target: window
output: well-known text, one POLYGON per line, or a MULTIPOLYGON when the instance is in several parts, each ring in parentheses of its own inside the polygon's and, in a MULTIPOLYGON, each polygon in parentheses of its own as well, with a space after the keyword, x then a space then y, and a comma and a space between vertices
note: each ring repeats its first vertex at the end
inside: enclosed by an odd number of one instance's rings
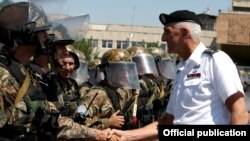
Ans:
POLYGON ((105 48, 112 48, 112 40, 102 40, 102 47, 105 48))
POLYGON ((146 47, 157 47, 158 45, 158 43, 154 42, 147 42, 146 45, 146 47))
POLYGON ((127 41, 117 41, 117 48, 122 49, 127 49, 129 46, 129 42, 127 41))
POLYGON ((132 42, 132 47, 135 46, 143 46, 145 45, 141 42, 132 42))

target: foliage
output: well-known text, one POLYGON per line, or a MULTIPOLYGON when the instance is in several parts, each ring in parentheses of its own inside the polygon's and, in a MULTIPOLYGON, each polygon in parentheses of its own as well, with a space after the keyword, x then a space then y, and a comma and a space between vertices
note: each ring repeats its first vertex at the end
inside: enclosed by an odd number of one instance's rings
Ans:
POLYGON ((90 61, 96 58, 97 58, 99 51, 94 49, 91 43, 91 40, 82 39, 82 40, 74 42, 73 46, 77 49, 84 53, 86 58, 86 61, 90 61))

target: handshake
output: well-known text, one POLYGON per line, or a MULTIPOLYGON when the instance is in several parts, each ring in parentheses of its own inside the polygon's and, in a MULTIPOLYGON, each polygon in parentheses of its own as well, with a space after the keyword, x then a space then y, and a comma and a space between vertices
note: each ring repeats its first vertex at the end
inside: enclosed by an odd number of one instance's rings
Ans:
POLYGON ((103 141, 130 141, 129 136, 128 137, 127 133, 133 130, 121 131, 123 130, 113 129, 107 128, 109 129, 101 130, 97 131, 97 135, 96 140, 103 141))
POLYGON ((135 141, 148 140, 152 141, 153 140, 158 139, 158 122, 156 121, 152 123, 145 126, 141 128, 130 130, 124 130, 112 129, 98 130, 97 133, 96 140, 103 141, 135 141))

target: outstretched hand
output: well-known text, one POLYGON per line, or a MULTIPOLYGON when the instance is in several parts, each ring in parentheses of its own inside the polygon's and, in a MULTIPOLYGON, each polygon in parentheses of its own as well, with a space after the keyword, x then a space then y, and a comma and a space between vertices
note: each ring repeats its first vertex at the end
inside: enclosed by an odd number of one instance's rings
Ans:
POLYGON ((129 139, 125 137, 125 133, 124 135, 125 131, 114 129, 113 129, 109 132, 108 136, 108 140, 111 141, 129 141, 129 139))
POLYGON ((109 135, 111 131, 111 130, 109 127, 108 129, 102 130, 97 131, 97 135, 95 140, 101 141, 105 141, 109 140, 109 135))

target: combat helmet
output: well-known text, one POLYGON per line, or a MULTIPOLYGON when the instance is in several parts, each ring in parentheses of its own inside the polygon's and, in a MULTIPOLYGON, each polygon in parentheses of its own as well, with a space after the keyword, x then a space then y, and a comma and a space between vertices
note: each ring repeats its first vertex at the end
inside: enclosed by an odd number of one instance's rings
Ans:
POLYGON ((103 64, 107 62, 105 61, 112 62, 126 62, 131 61, 131 54, 130 56, 129 52, 124 49, 113 49, 106 51, 103 55, 101 60, 101 64, 103 64))
POLYGON ((76 55, 77 53, 77 55, 80 61, 81 60, 85 60, 86 59, 85 54, 81 51, 77 49, 72 45, 67 45, 66 47, 68 51, 74 52, 76 55))
POLYGON ((23 2, 11 3, 11 2, 5 5, 0 5, 0 36, 0 40, 8 49, 12 48, 17 45, 24 44, 34 44, 39 41, 35 40, 37 39, 34 35, 34 33, 42 29, 44 30, 50 28, 47 24, 47 17, 42 8, 31 0, 29 1, 31 2, 23 2))
POLYGON ((137 69, 137 73, 138 71, 139 76, 147 75, 150 76, 158 77, 158 74, 154 59, 154 57, 150 54, 148 52, 144 47, 140 46, 136 46, 127 49, 130 53, 132 57, 132 61, 136 63, 137 69))
POLYGON ((89 77, 88 70, 88 63, 89 62, 85 61, 85 54, 79 50, 75 49, 72 45, 67 45, 66 47, 68 52, 70 53, 68 54, 75 54, 76 57, 77 55, 77 59, 75 60, 76 64, 75 70, 72 75, 71 78, 75 79, 78 85, 84 84, 83 83, 88 81, 89 77))
POLYGON ((162 49, 163 48, 157 47, 150 47, 149 49, 148 47, 148 51, 153 57, 154 55, 155 64, 156 64, 159 75, 161 77, 165 80, 170 79, 174 79, 176 70, 176 67, 174 63, 169 54, 162 49))
POLYGON ((140 87, 139 84, 139 80, 136 68, 136 64, 135 63, 131 61, 131 57, 128 51, 124 49, 112 49, 104 53, 101 59, 101 63, 100 65, 104 71, 105 77, 111 85, 115 86, 116 87, 122 87, 130 89, 136 89, 140 87))
POLYGON ((147 52, 146 48, 142 46, 134 46, 127 49, 127 50, 130 54, 132 56, 138 55, 138 54, 147 52))
POLYGON ((89 78, 88 71, 88 62, 84 60, 80 59, 80 57, 82 57, 85 54, 81 53, 81 56, 79 55, 80 53, 75 50, 73 51, 69 51, 68 49, 70 56, 71 54, 74 58, 75 62, 75 70, 72 75, 71 78, 75 79, 78 84, 79 85, 80 85, 85 82, 87 82, 89 78))
POLYGON ((152 56, 157 57, 155 56, 159 56, 163 57, 165 53, 165 52, 162 48, 158 47, 150 47, 148 48, 147 49, 147 50, 152 56))
POLYGON ((93 85, 99 84, 98 83, 102 80, 104 80, 104 73, 100 71, 99 67, 97 67, 101 64, 101 60, 99 59, 95 59, 91 61, 90 62, 88 66, 89 82, 93 85))

